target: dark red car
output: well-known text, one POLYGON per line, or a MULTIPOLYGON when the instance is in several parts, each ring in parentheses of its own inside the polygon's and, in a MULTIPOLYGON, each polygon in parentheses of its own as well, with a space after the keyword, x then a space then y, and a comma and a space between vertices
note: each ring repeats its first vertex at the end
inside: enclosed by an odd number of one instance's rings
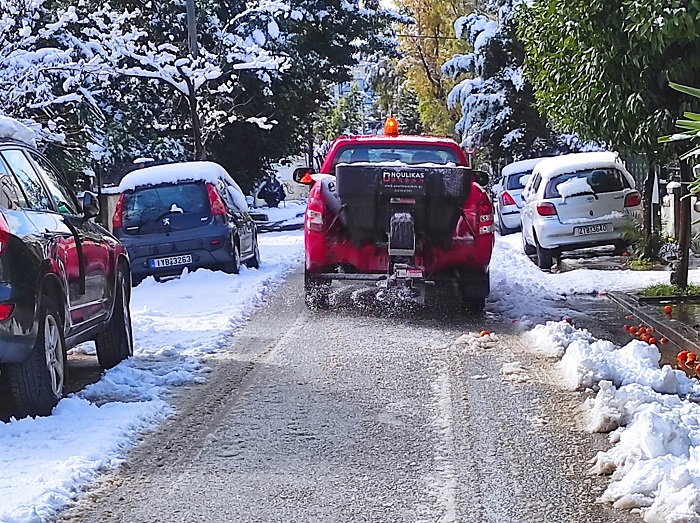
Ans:
POLYGON ((357 280, 404 288, 419 301, 423 301, 426 288, 450 287, 458 292, 464 306, 473 311, 483 310, 489 291, 489 266, 494 240, 493 208, 490 199, 482 187, 484 174, 472 171, 463 150, 451 139, 395 135, 339 138, 332 145, 318 174, 312 174, 311 169, 297 169, 294 177, 301 183, 312 183, 305 221, 305 276, 307 301, 316 306, 325 306, 330 284, 333 280, 357 280))
POLYGON ((0 138, 0 378, 2 382, 0 401, 4 410, 16 416, 48 415, 65 392, 67 367, 66 350, 82 342, 95 339, 99 362, 103 368, 110 368, 131 355, 133 346, 129 305, 131 286, 129 260, 120 242, 91 219, 99 213, 97 198, 88 192, 81 203, 77 200, 70 186, 44 156, 28 145, 0 138))

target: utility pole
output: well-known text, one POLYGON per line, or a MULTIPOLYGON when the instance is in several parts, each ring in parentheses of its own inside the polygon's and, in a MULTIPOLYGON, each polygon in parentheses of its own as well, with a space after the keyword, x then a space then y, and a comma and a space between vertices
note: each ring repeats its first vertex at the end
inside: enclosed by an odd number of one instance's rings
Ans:
MULTIPOLYGON (((204 153, 201 132, 201 125, 197 110, 197 102, 194 82, 183 73, 188 89, 188 98, 191 114, 195 152, 195 160, 204 160, 204 153)), ((198 49, 196 19, 195 4, 194 0, 186 0, 187 23, 188 33, 188 44, 190 53, 194 62, 198 59, 198 49)))

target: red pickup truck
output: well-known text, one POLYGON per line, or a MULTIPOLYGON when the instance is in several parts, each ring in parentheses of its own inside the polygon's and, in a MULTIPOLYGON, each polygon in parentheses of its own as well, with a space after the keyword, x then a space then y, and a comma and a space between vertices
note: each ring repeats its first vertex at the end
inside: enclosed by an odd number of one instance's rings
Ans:
POLYGON ((305 221, 305 289, 307 304, 313 307, 327 307, 331 282, 335 280, 364 281, 388 289, 394 288, 408 299, 423 303, 426 294, 447 288, 459 294, 463 308, 475 312, 483 311, 489 291, 489 267, 494 241, 493 207, 484 187, 486 173, 473 171, 462 149, 451 139, 420 136, 405 136, 385 130, 385 136, 341 137, 333 142, 318 175, 309 168, 298 168, 294 174, 295 181, 311 185, 305 221))

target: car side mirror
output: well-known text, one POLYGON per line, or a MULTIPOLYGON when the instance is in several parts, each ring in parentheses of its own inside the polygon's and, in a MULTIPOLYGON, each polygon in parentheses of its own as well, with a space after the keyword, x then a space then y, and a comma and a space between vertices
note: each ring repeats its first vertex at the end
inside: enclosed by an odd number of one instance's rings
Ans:
POLYGON ((90 219, 99 215, 100 207, 98 199, 96 195, 92 192, 86 191, 83 196, 83 213, 86 220, 90 219))
POLYGON ((485 187, 488 185, 490 177, 489 173, 482 171, 478 171, 474 170, 476 171, 472 171, 473 180, 477 183, 483 187, 485 187))
POLYGON ((311 167, 301 167, 295 169, 293 173, 293 180, 299 184, 308 185, 312 185, 314 182, 310 175, 315 173, 315 170, 311 167))

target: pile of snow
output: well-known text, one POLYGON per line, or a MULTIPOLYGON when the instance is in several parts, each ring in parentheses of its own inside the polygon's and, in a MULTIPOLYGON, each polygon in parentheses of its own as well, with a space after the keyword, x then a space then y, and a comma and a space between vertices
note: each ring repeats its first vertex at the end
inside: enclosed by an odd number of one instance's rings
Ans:
MULTIPOLYGON (((99 381, 62 400, 51 416, 0 423, 0 490, 3 496, 0 506, 0 522, 50 521, 59 510, 67 506, 100 472, 114 468, 122 462, 141 434, 158 426, 173 410, 165 400, 171 388, 185 383, 204 381, 207 369, 202 360, 203 355, 226 350, 236 330, 281 282, 289 271, 297 266, 303 257, 303 235, 296 233, 260 235, 261 268, 257 270, 242 268, 239 276, 201 270, 162 284, 149 279, 134 289, 131 304, 135 345, 134 356, 105 373, 99 381)), ((95 352, 92 343, 77 348, 82 352, 95 352)))
POLYGON ((17 120, 6 116, 0 115, 0 138, 8 139, 18 141, 34 147, 36 146, 36 134, 29 128, 17 120))
POLYGON ((473 332, 468 333, 460 336, 454 341, 454 345, 462 348, 463 352, 479 350, 486 350, 494 348, 498 343, 500 341, 498 336, 494 333, 488 333, 484 334, 473 332))
POLYGON ((556 345, 565 353, 559 365, 569 385, 574 388, 587 388, 597 390, 596 398, 589 403, 590 417, 589 431, 609 432, 612 449, 597 454, 592 473, 611 475, 611 482, 600 499, 620 509, 639 509, 647 522, 663 522, 698 521, 700 517, 700 406, 700 384, 683 373, 668 366, 659 368, 660 354, 656 346, 634 340, 621 348, 562 322, 536 326, 527 337, 537 349, 548 351, 556 345))
POLYGON ((586 194, 595 194, 592 188, 589 184, 587 178, 583 177, 575 177, 558 184, 556 187, 557 192, 561 195, 563 201, 572 196, 586 194))

